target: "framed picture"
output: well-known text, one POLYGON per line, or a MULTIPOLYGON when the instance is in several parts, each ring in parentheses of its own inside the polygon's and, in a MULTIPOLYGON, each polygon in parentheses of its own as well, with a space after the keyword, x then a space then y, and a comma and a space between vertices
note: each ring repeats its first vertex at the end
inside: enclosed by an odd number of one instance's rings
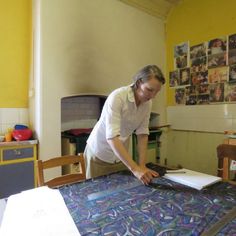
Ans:
POLYGON ((208 83, 208 71, 203 71, 205 72, 201 72, 193 73, 191 75, 191 84, 194 85, 204 84, 208 83))
POLYGON ((228 81, 228 67, 221 67, 219 68, 209 69, 208 72, 208 79, 209 83, 217 83, 224 82, 228 81))
POLYGON ((208 57, 208 68, 220 67, 225 66, 227 62, 226 63, 227 59, 227 55, 226 52, 224 52, 222 53, 210 55, 208 57))
POLYGON ((175 101, 177 105, 185 105, 185 88, 179 88, 175 90, 175 101))
POLYGON ((223 102, 224 100, 224 83, 217 83, 215 84, 211 84, 210 87, 210 102, 223 102))
POLYGON ((174 56, 175 58, 184 56, 188 56, 189 48, 189 43, 187 42, 183 42, 185 43, 182 43, 178 45, 177 44, 174 48, 174 56))
POLYGON ((201 57, 206 57, 207 53, 207 43, 203 43, 201 44, 200 44, 193 46, 190 47, 190 59, 201 57))
POLYGON ((231 49, 233 50, 229 50, 228 55, 228 63, 229 65, 236 64, 236 49, 231 49))
POLYGON ((169 74, 169 85, 170 87, 174 87, 179 86, 179 70, 174 70, 176 71, 171 71, 169 74))
POLYGON ((191 73, 203 72, 207 71, 207 58, 205 57, 198 57, 200 58, 195 58, 191 59, 191 73))
POLYGON ((225 52, 227 48, 227 37, 225 36, 221 36, 223 37, 216 38, 209 41, 208 46, 208 55, 220 54, 221 53, 225 52))
POLYGON ((177 69, 184 68, 189 66, 189 43, 187 42, 185 42, 175 46, 174 49, 174 66, 175 70, 177 69))
POLYGON ((229 83, 236 83, 236 64, 229 66, 229 83))
POLYGON ((236 84, 233 84, 225 83, 225 101, 228 102, 235 102, 236 100, 236 84))
POLYGON ((228 40, 228 49, 231 50, 236 49, 236 34, 232 34, 234 35, 229 35, 228 40))
POLYGON ((228 102, 236 102, 236 33, 226 36, 222 36, 194 45, 190 45, 189 42, 184 42, 174 46, 174 70, 169 72, 169 88, 175 88, 175 103, 178 104, 192 105, 228 102))
POLYGON ((189 85, 190 83, 190 68, 183 68, 185 69, 180 69, 180 85, 189 85))

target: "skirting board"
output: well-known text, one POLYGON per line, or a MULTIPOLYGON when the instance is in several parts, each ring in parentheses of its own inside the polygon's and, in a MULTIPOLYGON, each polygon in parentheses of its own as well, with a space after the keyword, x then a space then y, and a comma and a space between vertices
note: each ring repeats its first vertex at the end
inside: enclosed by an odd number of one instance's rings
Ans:
POLYGON ((171 126, 172 129, 179 130, 193 131, 208 132, 221 133, 227 130, 236 130, 236 103, 232 104, 220 104, 204 105, 182 106, 171 106, 167 107, 167 121, 171 126))

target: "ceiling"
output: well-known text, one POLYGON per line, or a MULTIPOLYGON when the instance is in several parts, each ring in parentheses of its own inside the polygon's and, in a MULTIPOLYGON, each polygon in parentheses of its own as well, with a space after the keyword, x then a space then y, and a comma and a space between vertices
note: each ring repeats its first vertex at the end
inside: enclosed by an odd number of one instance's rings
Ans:
POLYGON ((165 20, 173 7, 180 3, 183 0, 119 0, 122 2, 134 7, 147 13, 158 18, 165 20))

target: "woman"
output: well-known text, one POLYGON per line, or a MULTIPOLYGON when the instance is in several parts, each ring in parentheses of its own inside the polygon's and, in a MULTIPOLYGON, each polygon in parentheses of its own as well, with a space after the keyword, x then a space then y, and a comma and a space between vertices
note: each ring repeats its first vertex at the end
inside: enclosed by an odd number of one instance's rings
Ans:
POLYGON ((145 184, 147 184, 155 177, 159 177, 158 173, 149 169, 145 166, 146 162, 148 136, 149 132, 148 128, 152 102, 151 101, 160 90, 165 81, 165 79, 160 69, 155 65, 148 65, 143 68, 135 75, 133 84, 114 90, 108 97, 104 105, 101 116, 91 133, 87 141, 87 144, 84 153, 86 164, 86 177, 91 178, 119 171, 127 168, 141 181, 145 184), (137 133, 138 145, 139 162, 135 163, 128 151, 129 139, 133 132, 137 133))

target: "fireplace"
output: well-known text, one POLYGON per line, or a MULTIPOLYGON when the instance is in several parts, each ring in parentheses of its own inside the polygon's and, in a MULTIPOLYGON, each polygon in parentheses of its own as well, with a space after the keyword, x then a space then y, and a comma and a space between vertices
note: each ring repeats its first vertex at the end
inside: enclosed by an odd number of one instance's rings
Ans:
POLYGON ((100 116, 105 101, 107 97, 103 95, 96 95, 86 94, 84 95, 77 95, 65 97, 61 99, 61 144, 62 150, 61 148, 62 155, 66 155, 70 154, 74 155, 84 151, 87 139, 90 133, 100 116))

